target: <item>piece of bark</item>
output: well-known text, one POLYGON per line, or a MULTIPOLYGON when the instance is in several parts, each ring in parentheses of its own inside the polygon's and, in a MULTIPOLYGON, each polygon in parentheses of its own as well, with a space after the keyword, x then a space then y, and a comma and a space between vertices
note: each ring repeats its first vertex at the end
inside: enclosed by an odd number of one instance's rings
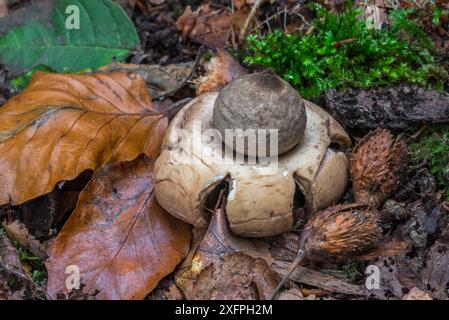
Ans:
POLYGON ((407 128, 409 125, 427 123, 432 124, 449 122, 449 96, 437 92, 432 90, 427 90, 414 85, 408 85, 404 84, 397 87, 389 88, 382 88, 369 90, 355 89, 349 89, 345 91, 330 90, 325 94, 326 105, 326 109, 342 124, 348 129, 369 130, 378 128, 403 129, 407 128))
MULTIPOLYGON (((295 282, 305 284, 311 286, 317 287, 331 292, 341 293, 349 295, 365 296, 367 294, 365 290, 362 286, 354 285, 326 274, 324 274, 318 271, 307 268, 307 267, 300 266, 295 269, 295 271, 290 275, 290 279, 295 282)), ((290 267, 290 263, 283 261, 275 261, 271 266, 272 269, 282 275, 285 275, 290 267)))

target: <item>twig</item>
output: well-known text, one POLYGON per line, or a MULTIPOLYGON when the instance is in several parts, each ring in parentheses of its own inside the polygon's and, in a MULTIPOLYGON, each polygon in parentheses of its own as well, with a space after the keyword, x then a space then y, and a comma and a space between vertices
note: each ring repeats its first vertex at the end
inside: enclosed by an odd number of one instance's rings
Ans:
POLYGON ((442 203, 442 205, 443 209, 447 212, 449 212, 449 201, 446 201, 442 203))
POLYGON ((250 23, 254 17, 258 9, 264 1, 265 0, 257 0, 254 4, 245 22, 240 31, 239 40, 240 41, 242 41, 245 37, 250 23))
POLYGON ((8 15, 8 5, 6 0, 0 0, 0 18, 2 18, 8 15))
POLYGON ((287 273, 283 278, 271 295, 269 296, 268 300, 273 300, 276 295, 293 272, 299 265, 301 263, 305 256, 305 254, 304 250, 300 249, 295 259, 292 263, 290 268, 287 273))
POLYGON ((185 86, 186 83, 191 80, 191 79, 199 64, 199 63, 204 51, 204 46, 201 46, 198 51, 195 61, 188 76, 183 80, 175 88, 168 92, 163 94, 157 98, 157 99, 161 101, 175 93, 185 86))
MULTIPOLYGON (((330 292, 339 293, 346 295, 363 296, 370 296, 371 294, 370 290, 366 290, 363 285, 355 285, 329 274, 324 273, 320 271, 311 269, 304 266, 298 266, 292 273, 289 278, 291 281, 309 286, 316 287, 330 292)), ((285 274, 284 270, 288 269, 290 267, 290 263, 283 261, 276 260, 271 266, 274 271, 281 274, 285 274)))
POLYGON ((339 41, 335 42, 333 46, 338 49, 339 48, 344 45, 352 43, 358 40, 357 38, 349 38, 351 39, 346 39, 339 41))
POLYGON ((284 19, 283 24, 284 32, 287 32, 287 9, 285 5, 284 8, 284 14, 283 21, 284 19))
POLYGON ((418 131, 415 132, 411 137, 412 140, 417 140, 428 127, 428 124, 425 124, 421 126, 418 131))

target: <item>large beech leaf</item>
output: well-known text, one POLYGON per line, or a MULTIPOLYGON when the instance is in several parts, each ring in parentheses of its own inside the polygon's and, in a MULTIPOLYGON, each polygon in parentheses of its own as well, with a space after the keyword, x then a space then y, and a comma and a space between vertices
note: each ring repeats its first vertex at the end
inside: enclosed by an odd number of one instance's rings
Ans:
POLYGON ((166 213, 154 200, 152 175, 154 161, 139 158, 131 162, 110 164, 97 171, 92 180, 80 195, 78 206, 59 234, 49 254, 50 258, 47 263, 48 275, 48 292, 54 297, 59 293, 67 294, 66 281, 66 267, 70 265, 78 266, 84 293, 94 293, 98 290, 96 297, 100 299, 142 299, 153 289, 162 278, 173 271, 175 267, 185 256, 189 249, 191 234, 190 226, 166 213))
POLYGON ((17 76, 40 65, 45 65, 58 72, 70 71, 74 72, 88 68, 95 69, 115 61, 123 61, 130 51, 138 48, 139 40, 137 32, 132 22, 119 5, 110 0, 41 0, 14 12, 0 23, 0 62, 6 65, 13 76, 17 76), (72 9, 75 5, 79 10, 79 29, 66 27, 66 21, 71 22, 71 17, 66 11, 67 7, 72 9))
POLYGON ((38 72, 27 89, 0 108, 0 204, 10 203, 19 204, 51 191, 58 182, 75 178, 85 170, 98 168, 109 161, 130 161, 142 153, 152 158, 157 158, 168 121, 164 115, 154 111, 142 77, 135 74, 123 72, 87 75, 71 75, 53 74, 38 72))

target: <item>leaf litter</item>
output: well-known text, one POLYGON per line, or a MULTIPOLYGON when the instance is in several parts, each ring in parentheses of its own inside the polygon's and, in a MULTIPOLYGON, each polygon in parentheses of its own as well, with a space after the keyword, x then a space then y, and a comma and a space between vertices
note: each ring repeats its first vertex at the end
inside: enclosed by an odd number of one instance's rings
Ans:
MULTIPOLYGON (((331 262, 309 261, 297 267, 277 298, 297 300, 323 298, 359 297, 385 299, 447 299, 447 245, 449 237, 448 218, 432 177, 422 169, 408 177, 395 195, 391 194, 379 212, 386 237, 372 251, 356 258, 377 265, 385 276, 380 291, 367 291, 361 282, 350 282, 341 275, 342 261, 331 262)), ((190 244, 190 230, 182 233, 186 237, 177 261, 143 285, 138 280, 128 280, 132 288, 124 288, 119 281, 114 288, 101 287, 101 282, 91 281, 69 294, 61 294, 62 282, 60 274, 50 267, 53 296, 71 299, 90 299, 118 297, 123 293, 126 297, 141 298, 160 299, 236 298, 255 299, 267 298, 291 265, 297 253, 299 241, 299 232, 292 232, 277 238, 258 241, 241 239, 229 233, 222 203, 213 210, 208 230, 193 230, 194 238, 190 244), (184 263, 179 264, 185 255, 184 263)), ((175 27, 176 16, 171 13, 171 4, 154 4, 137 0, 132 6, 147 13, 134 18, 148 55, 133 54, 131 61, 135 65, 117 65, 105 67, 103 74, 119 70, 126 73, 137 72, 144 79, 138 87, 150 92, 146 110, 166 114, 178 100, 191 97, 196 93, 217 90, 246 72, 230 54, 220 49, 207 67, 197 72, 194 79, 183 84, 186 90, 174 97, 170 94, 162 103, 150 101, 179 87, 191 67, 198 48, 192 41, 213 48, 222 48, 226 45, 234 45, 241 27, 254 1, 236 1, 237 15, 223 8, 201 6, 184 11, 184 16, 175 27), (151 39, 152 34, 144 31, 145 21, 152 21, 148 29, 158 33, 158 37, 151 39), (161 63, 162 65, 141 65, 141 61, 161 63), (177 37, 181 32, 184 36, 180 42, 177 37), (177 64, 166 66, 167 60, 177 64), (167 37, 170 32, 176 36, 167 37)), ((64 265, 58 259, 74 259, 76 254, 66 257, 54 253, 65 242, 64 237, 75 239, 82 236, 78 231, 79 223, 74 223, 75 217, 83 216, 86 207, 98 209, 98 224, 107 219, 109 211, 96 207, 100 204, 112 210, 119 210, 116 202, 127 201, 117 196, 112 186, 123 183, 127 186, 122 193, 128 195, 137 190, 130 187, 130 177, 123 173, 148 169, 152 160, 139 158, 130 162, 102 163, 86 169, 97 169, 93 179, 82 193, 75 212, 70 215, 85 184, 73 191, 63 190, 77 174, 63 175, 49 187, 29 197, 23 206, 7 204, 0 208, 0 217, 18 216, 24 223, 24 227, 18 222, 9 225, 10 236, 35 253, 40 252, 32 248, 36 241, 48 241, 49 252, 53 253, 53 263, 64 265), (69 209, 57 209, 59 218, 45 215, 56 210, 36 210, 63 203, 71 197, 69 209), (86 194, 90 187, 103 185, 106 197, 86 194), (56 227, 57 242, 53 243, 53 235, 47 232, 56 227), (108 204, 106 200, 114 200, 114 205, 108 204), (119 182, 109 180, 116 176, 119 182), (36 196, 42 197, 39 203, 36 196)), ((354 90, 347 92, 327 92, 326 107, 355 135, 380 127, 392 129, 396 132, 414 124, 447 122, 446 95, 410 86, 404 85, 400 87, 375 91, 354 90), (373 94, 379 96, 381 108, 377 108, 373 94), (435 107, 428 112, 429 103, 435 107)), ((269 28, 278 21, 283 28, 284 15, 271 11, 275 6, 267 2, 260 9, 252 27, 269 28)), ((92 245, 101 246, 108 242, 103 239, 92 245)), ((110 273, 108 277, 118 277, 119 273, 110 273)), ((151 155, 153 159, 158 155, 155 150, 151 155)), ((140 192, 141 197, 152 192, 140 192)), ((291 28, 302 28, 292 23, 291 28)), ((125 160, 134 160, 137 154, 125 160)), ((152 184, 142 181, 142 186, 152 184)), ((0 286, 0 296, 5 292, 0 286)))

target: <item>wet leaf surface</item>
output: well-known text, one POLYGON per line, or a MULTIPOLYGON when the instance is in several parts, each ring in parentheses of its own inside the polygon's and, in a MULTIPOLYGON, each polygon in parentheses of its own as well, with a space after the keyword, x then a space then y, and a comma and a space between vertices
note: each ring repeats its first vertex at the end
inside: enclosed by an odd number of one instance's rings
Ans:
POLYGON ((139 75, 123 72, 106 74, 100 73, 90 75, 73 75, 37 73, 29 87, 23 92, 9 101, 0 111, 0 204, 10 203, 19 204, 52 191, 55 185, 62 180, 71 180, 87 169, 96 169, 109 161, 127 161, 135 159, 141 152, 153 158, 158 155, 167 124, 167 118, 162 114, 154 111, 143 80, 139 75))
POLYGON ((104 299, 142 299, 153 290, 161 279, 172 271, 188 252, 191 235, 190 226, 171 216, 162 209, 154 199, 152 178, 153 170, 153 161, 145 159, 138 159, 134 161, 107 165, 99 170, 80 196, 77 208, 62 229, 49 253, 50 258, 47 265, 49 275, 48 286, 49 293, 54 297, 59 293, 68 294, 65 284, 67 275, 65 271, 67 266, 77 265, 81 273, 81 281, 85 286, 82 292, 90 294, 100 291, 95 298, 104 299))

